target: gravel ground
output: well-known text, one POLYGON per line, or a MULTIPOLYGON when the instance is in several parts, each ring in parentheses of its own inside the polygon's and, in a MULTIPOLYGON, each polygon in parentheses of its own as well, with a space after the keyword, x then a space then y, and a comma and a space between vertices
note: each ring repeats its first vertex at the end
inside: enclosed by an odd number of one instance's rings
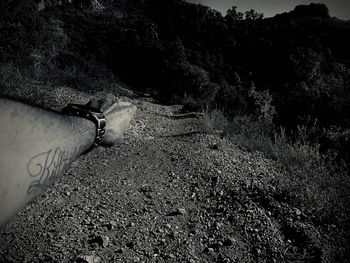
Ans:
MULTIPOLYGON (((134 99, 138 112, 122 144, 111 148, 98 148, 77 160, 67 174, 44 195, 27 206, 10 222, 0 229, 0 262, 208 262, 333 262, 328 256, 332 247, 302 212, 283 203, 272 196, 274 190, 269 181, 280 174, 274 163, 257 154, 247 153, 214 133, 206 133, 202 121, 195 118, 172 119, 168 117, 180 110, 180 106, 163 106, 146 99, 134 99)), ((13 89, 3 93, 13 97, 20 97, 57 110, 69 102, 86 102, 92 95, 61 87, 54 89, 36 83, 26 91, 13 89)), ((105 96, 106 90, 96 95, 105 96)))

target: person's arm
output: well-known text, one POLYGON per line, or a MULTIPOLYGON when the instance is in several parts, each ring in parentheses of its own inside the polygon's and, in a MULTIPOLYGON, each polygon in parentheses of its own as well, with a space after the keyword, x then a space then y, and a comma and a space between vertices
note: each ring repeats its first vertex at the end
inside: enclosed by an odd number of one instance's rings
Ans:
MULTIPOLYGON (((10 100, 0 98, 0 225, 4 223, 9 219, 24 205, 43 192, 67 170, 73 161, 93 144, 95 136, 95 125, 92 121, 82 118, 69 116, 48 111, 10 100)), ((107 101, 95 101, 96 106, 104 112, 107 124, 104 145, 112 145, 120 141, 123 133, 136 111, 136 107, 128 103, 107 101)))

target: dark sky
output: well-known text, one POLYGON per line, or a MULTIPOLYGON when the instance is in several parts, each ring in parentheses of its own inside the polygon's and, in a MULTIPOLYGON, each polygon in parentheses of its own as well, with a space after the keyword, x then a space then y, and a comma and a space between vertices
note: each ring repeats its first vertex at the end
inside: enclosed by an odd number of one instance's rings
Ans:
POLYGON ((239 11, 243 12, 248 10, 253 9, 260 12, 263 12, 265 17, 275 16, 275 14, 290 11, 298 4, 308 4, 313 2, 316 3, 323 3, 327 5, 330 11, 330 16, 335 16, 342 19, 350 19, 350 0, 318 0, 314 1, 300 0, 186 0, 189 2, 196 3, 200 3, 211 7, 221 12, 225 15, 227 10, 233 6, 237 6, 239 11))

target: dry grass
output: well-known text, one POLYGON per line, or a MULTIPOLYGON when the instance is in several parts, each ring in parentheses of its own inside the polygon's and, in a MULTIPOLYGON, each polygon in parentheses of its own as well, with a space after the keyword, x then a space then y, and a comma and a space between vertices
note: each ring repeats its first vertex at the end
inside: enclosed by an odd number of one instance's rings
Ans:
POLYGON ((209 133, 217 133, 217 132, 221 133, 225 131, 227 127, 228 123, 228 121, 221 111, 217 110, 217 109, 210 111, 208 109, 202 112, 204 113, 201 116, 202 127, 204 128, 204 132, 209 133))
POLYGON ((203 118, 203 122, 209 131, 220 127, 224 130, 226 135, 237 145, 249 151, 257 151, 261 152, 268 158, 275 160, 276 164, 280 166, 282 171, 279 177, 272 182, 276 187, 276 193, 272 193, 277 197, 301 209, 312 216, 315 220, 321 224, 327 223, 342 224, 348 219, 348 206, 350 198, 350 180, 347 167, 335 162, 335 158, 330 154, 325 155, 320 153, 319 145, 311 144, 305 135, 303 129, 299 129, 299 136, 293 141, 288 137, 284 129, 276 130, 274 126, 271 122, 262 120, 256 120, 248 116, 237 116, 232 121, 228 122, 219 111, 214 111, 206 114, 203 118))
POLYGON ((22 85, 26 82, 28 78, 27 77, 24 73, 22 69, 12 63, 8 63, 4 64, 0 64, 0 85, 9 87, 22 85))

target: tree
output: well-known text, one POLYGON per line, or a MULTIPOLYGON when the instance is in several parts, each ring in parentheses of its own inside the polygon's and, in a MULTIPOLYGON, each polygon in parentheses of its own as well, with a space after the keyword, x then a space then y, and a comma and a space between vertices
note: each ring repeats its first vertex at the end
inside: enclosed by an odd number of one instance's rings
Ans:
POLYGON ((328 7, 326 5, 322 4, 316 4, 312 3, 309 5, 300 5, 296 6, 293 12, 292 12, 295 17, 319 17, 323 18, 328 19, 330 18, 329 11, 328 7))
POLYGON ((236 23, 243 20, 244 14, 242 12, 238 12, 237 10, 237 6, 232 6, 232 8, 227 10, 226 16, 225 17, 226 21, 230 24, 236 23))
POLYGON ((264 16, 263 13, 256 12, 255 10, 251 9, 250 10, 245 12, 245 19, 250 21, 261 20, 265 17, 264 16))

